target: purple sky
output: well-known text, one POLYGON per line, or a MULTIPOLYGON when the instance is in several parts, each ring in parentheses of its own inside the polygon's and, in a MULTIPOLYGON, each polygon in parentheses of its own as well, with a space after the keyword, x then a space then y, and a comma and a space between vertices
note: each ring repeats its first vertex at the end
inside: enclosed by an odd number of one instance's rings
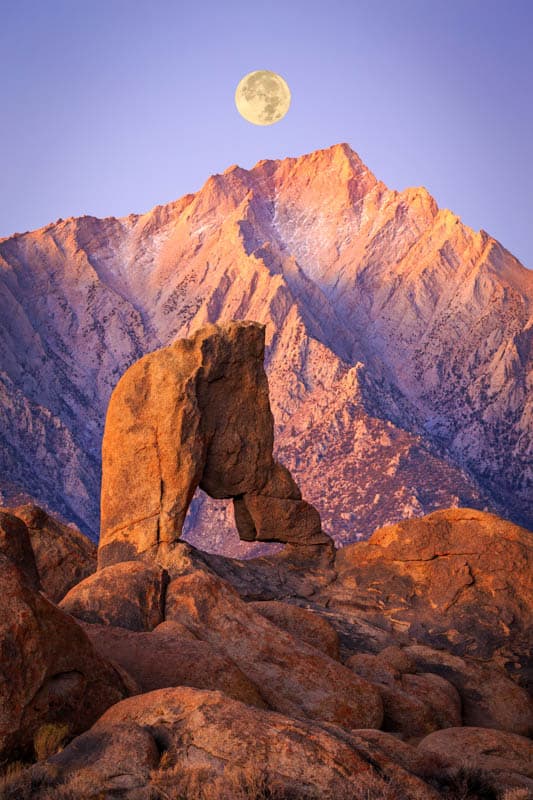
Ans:
POLYGON ((176 0, 4 0, 0 4, 0 88, 2 117, 0 123, 0 236, 39 227, 59 217, 86 214, 101 216, 140 212, 198 189, 209 175, 235 163, 248 168, 261 159, 296 155, 346 140, 380 179, 395 189, 424 184, 441 206, 453 209, 470 227, 487 229, 528 266, 533 268, 533 2, 526 0, 274 0, 267 2, 176 0), (285 120, 264 129, 245 122, 234 109, 233 94, 240 77, 255 68, 281 72, 291 87, 294 102, 285 120))

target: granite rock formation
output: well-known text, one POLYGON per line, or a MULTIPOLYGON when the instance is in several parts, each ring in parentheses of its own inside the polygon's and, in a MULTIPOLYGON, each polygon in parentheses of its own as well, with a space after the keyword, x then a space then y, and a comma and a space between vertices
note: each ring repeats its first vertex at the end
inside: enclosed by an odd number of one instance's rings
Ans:
POLYGON ((423 739, 418 746, 420 751, 442 757, 455 763, 460 766, 466 763, 475 764, 478 769, 493 776, 501 784, 511 787, 523 787, 529 790, 528 795, 533 796, 533 743, 530 739, 506 732, 476 727, 467 727, 455 728, 451 727, 444 730, 434 732, 423 739))
MULTIPOLYGON (((386 757, 373 757, 358 739, 334 726, 329 729, 307 720, 296 720, 280 714, 247 706, 220 693, 180 687, 156 691, 118 703, 103 716, 87 735, 88 742, 79 748, 80 756, 90 743, 89 734, 95 739, 107 733, 111 744, 116 726, 131 725, 146 730, 163 742, 167 754, 166 761, 150 778, 157 797, 168 797, 179 785, 181 795, 189 798, 202 797, 202 786, 212 784, 212 797, 257 797, 262 788, 274 787, 280 797, 335 799, 349 796, 349 790, 355 791, 357 785, 384 791, 392 778, 404 787, 404 800, 435 800, 438 796, 430 787, 386 757), (249 787, 236 781, 231 792, 230 775, 249 777, 249 787)), ((56 763, 76 763, 76 749, 73 744, 56 758, 56 763)), ((94 755, 106 749, 93 746, 94 755)))
POLYGON ((377 686, 382 697, 384 708, 383 730, 399 733, 408 739, 421 736, 438 729, 462 725, 462 704, 460 696, 454 685, 437 674, 417 672, 416 664, 398 648, 387 648, 377 655, 367 654, 355 654, 345 662, 355 673, 377 686))
MULTIPOLYGON (((83 800, 105 796, 136 800, 163 800, 176 796, 207 800, 268 797, 331 800, 378 797, 382 800, 488 800, 524 800, 532 790, 530 735, 533 729, 533 707, 525 689, 529 640, 527 634, 527 577, 531 564, 530 534, 489 514, 454 509, 383 530, 345 553, 322 547, 287 546, 278 554, 242 561, 205 553, 178 541, 161 565, 139 560, 110 565, 72 587, 61 606, 91 621, 77 623, 31 587, 32 575, 19 571, 20 556, 11 527, 0 556, 0 587, 9 604, 0 625, 0 725, 4 760, 31 759, 33 747, 39 762, 0 778, 1 800, 83 800), (465 557, 476 580, 458 593, 450 616, 449 596, 437 561, 447 559, 452 584, 465 557), (497 612, 507 624, 507 640, 487 638, 487 614, 497 612)), ((3 525, 14 524, 27 551, 27 532, 22 521, 6 514, 3 525)), ((66 534, 65 548, 76 545, 66 534)))
POLYGON ((197 570, 173 580, 168 586, 165 613, 166 619, 175 620, 186 626, 194 634, 227 654, 260 689, 262 695, 271 708, 293 717, 322 720, 347 727, 380 727, 383 716, 383 707, 379 691, 369 682, 358 677, 343 665, 301 640, 278 627, 243 601, 227 582, 202 570, 197 570))
POLYGON ((293 605, 278 601, 266 601, 252 602, 247 605, 278 627, 336 660, 340 660, 339 653, 339 640, 338 633, 328 621, 309 610, 293 605))
POLYGON ((490 659, 518 677, 524 685, 532 685, 531 662, 527 655, 533 636, 531 601, 533 594, 533 539, 529 531, 493 515, 471 509, 450 509, 434 512, 421 519, 406 521, 377 530, 368 541, 350 545, 336 552, 337 580, 327 588, 328 606, 331 610, 360 601, 369 620, 388 618, 394 629, 433 647, 444 647, 458 657, 467 656, 483 660, 490 659))
POLYGON ((222 326, 208 325, 190 337, 147 355, 127 370, 112 394, 107 414, 103 445, 101 534, 98 555, 99 568, 141 556, 157 558, 180 538, 188 508, 198 486, 213 498, 234 498, 235 520, 241 538, 247 541, 274 541, 308 546, 332 543, 322 531, 318 512, 303 499, 289 471, 273 459, 273 419, 270 409, 267 378, 263 366, 265 327, 252 322, 231 322, 222 326))

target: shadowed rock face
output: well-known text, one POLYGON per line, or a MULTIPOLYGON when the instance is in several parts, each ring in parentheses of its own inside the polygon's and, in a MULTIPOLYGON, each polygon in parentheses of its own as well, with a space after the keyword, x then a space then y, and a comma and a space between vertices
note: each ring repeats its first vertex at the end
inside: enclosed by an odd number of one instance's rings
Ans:
POLYGON ((234 498, 235 518, 241 539, 248 541, 274 541, 304 545, 329 544, 330 538, 322 532, 318 512, 303 499, 290 473, 273 459, 273 420, 269 403, 268 384, 263 365, 265 326, 250 322, 232 322, 222 326, 210 325, 200 329, 194 336, 147 355, 127 370, 115 389, 109 405, 104 433, 101 528, 99 568, 163 550, 179 539, 189 504, 198 486, 213 498, 234 498))
POLYGON ((41 590, 41 583, 27 527, 24 522, 14 515, 0 510, 0 557, 3 556, 10 560, 24 575, 31 588, 35 591, 41 590))
POLYGON ((79 531, 74 525, 67 525, 34 504, 27 504, 9 509, 10 513, 20 520, 27 528, 29 539, 42 589, 49 599, 57 604, 71 588, 96 570, 96 545, 79 531))
POLYGON ((35 737, 43 726, 60 724, 65 727, 68 738, 81 733, 96 721, 106 708, 122 699, 129 692, 120 674, 108 663, 99 657, 86 635, 70 616, 66 615, 36 590, 27 574, 19 570, 14 562, 0 553, 0 595, 2 599, 2 612, 0 616, 0 767, 6 762, 32 757, 35 737))

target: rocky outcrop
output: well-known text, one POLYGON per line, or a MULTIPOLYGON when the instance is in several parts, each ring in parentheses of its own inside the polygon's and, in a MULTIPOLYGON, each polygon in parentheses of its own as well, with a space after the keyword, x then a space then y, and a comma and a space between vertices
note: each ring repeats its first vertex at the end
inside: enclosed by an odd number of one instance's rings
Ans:
POLYGON ((27 526, 42 589, 53 602, 59 602, 71 588, 96 570, 96 545, 79 531, 74 525, 66 525, 36 505, 28 504, 11 508, 10 512, 24 522, 27 526))
POLYGON ((318 614, 310 610, 294 605, 278 601, 263 601, 249 603, 250 607, 274 624, 302 641, 319 650, 335 660, 339 660, 339 637, 337 632, 329 622, 318 614))
MULTIPOLYGON (((533 730, 533 702, 530 694, 507 676, 498 664, 486 663, 467 657, 461 658, 443 650, 437 650, 421 645, 413 645, 405 649, 406 654, 415 661, 418 669, 423 672, 430 672, 444 678, 456 687, 461 697, 463 725, 488 727, 523 735, 529 735, 533 730)), ((478 632, 474 625, 470 631, 474 635, 478 632)))
POLYGON ((0 763, 33 757, 36 738, 43 726, 60 725, 69 739, 87 729, 107 708, 127 695, 125 684, 117 672, 105 661, 98 656, 84 632, 73 620, 58 609, 41 594, 34 591, 24 575, 5 556, 0 556, 0 595, 2 599, 2 613, 0 617, 0 763))
POLYGON ((258 324, 245 322, 203 327, 193 336, 142 358, 123 375, 111 398, 107 414, 103 445, 101 534, 98 559, 100 568, 143 555, 156 557, 180 538, 187 510, 198 486, 213 498, 234 498, 236 523, 240 536, 247 541, 274 541, 305 545, 329 544, 331 540, 322 532, 318 512, 303 499, 289 472, 273 459, 273 421, 269 403, 267 378, 263 368, 264 328, 258 324))
MULTIPOLYGON (((532 785, 530 728, 533 716, 530 698, 517 680, 520 670, 507 674, 501 665, 502 643, 484 659, 448 651, 468 643, 464 627, 441 636, 447 612, 438 605, 446 587, 434 585, 441 572, 431 573, 435 561, 448 558, 453 582, 465 519, 473 512, 452 510, 406 526, 400 539, 390 527, 361 548, 361 561, 356 560, 357 547, 336 556, 327 547, 291 545, 276 555, 241 561, 203 553, 180 540, 165 549, 161 565, 138 560, 106 566, 71 589, 61 605, 88 621, 78 624, 30 587, 32 578, 16 568, 20 542, 4 533, 0 591, 8 598, 6 619, 0 623, 0 724, 5 759, 39 757, 39 763, 1 781, 4 800, 47 800, 51 796, 79 800, 107 794, 130 800, 179 796, 199 798, 294 796, 307 800, 370 797, 433 800, 443 797, 499 798, 508 789, 529 793, 532 785), (419 643, 436 634, 441 650, 419 643), (417 609, 423 624, 415 625, 417 609)), ((481 543, 500 554, 497 568, 476 544, 468 553, 479 594, 459 596, 468 616, 470 642, 487 637, 486 611, 474 603, 514 609, 517 627, 509 627, 508 649, 524 660, 526 595, 512 585, 511 572, 521 582, 523 532, 483 514, 477 519, 481 543)), ((23 522, 5 514, 4 527, 12 525, 24 536, 23 522)))
POLYGON ((96 797, 136 797, 145 800, 146 794, 135 794, 149 786, 151 773, 158 767, 161 757, 156 738, 148 729, 133 723, 121 723, 106 728, 102 726, 98 731, 91 730, 77 738, 63 750, 50 758, 44 769, 38 766, 32 770, 34 784, 27 798, 20 789, 17 797, 21 800, 46 800, 51 797, 64 797, 62 789, 70 800, 85 800, 96 797))
POLYGON ((498 663, 525 686, 531 679, 531 664, 528 653, 532 635, 531 598, 533 594, 533 540, 530 532, 493 515, 469 509, 451 509, 433 513, 419 520, 406 521, 376 531, 368 542, 348 546, 338 551, 335 564, 338 574, 336 581, 325 589, 329 608, 348 608, 360 603, 364 615, 371 621, 385 618, 398 634, 439 649, 446 649, 458 656, 466 655, 498 663))
POLYGON ((383 750, 372 754, 363 736, 353 736, 334 726, 327 728, 306 720, 295 720, 277 713, 251 708, 222 694, 183 687, 151 692, 116 705, 88 731, 42 765, 38 765, 11 780, 4 794, 5 800, 44 800, 66 796, 71 800, 85 800, 89 797, 118 796, 133 800, 163 799, 179 797, 203 800, 234 800, 264 797, 310 800, 337 800, 362 797, 392 797, 391 787, 402 786, 402 800, 439 800, 440 795, 415 774, 428 759, 421 753, 412 760, 415 769, 403 768, 383 750))
POLYGON ((266 779, 266 785, 300 796, 318 796, 332 800, 368 783, 376 791, 385 789, 388 778, 393 777, 402 783, 406 799, 428 800, 436 795, 419 780, 385 758, 376 763, 337 728, 332 727, 330 731, 309 721, 297 721, 282 715, 251 708, 217 693, 182 688, 162 690, 120 703, 104 715, 92 731, 96 733, 118 723, 134 723, 149 727, 163 738, 168 748, 168 764, 175 768, 166 772, 164 768, 153 779, 168 791, 172 791, 172 785, 178 775, 190 780, 186 796, 194 797, 194 777, 198 782, 216 780, 226 767, 231 774, 231 766, 257 782, 266 779))
POLYGON ((306 717, 330 722, 347 727, 380 727, 383 714, 382 703, 377 689, 337 662, 273 624, 246 604, 228 584, 217 576, 198 570, 171 581, 167 591, 165 613, 166 619, 175 620, 183 624, 193 633, 227 655, 260 688, 261 694, 271 708, 297 718, 306 717))

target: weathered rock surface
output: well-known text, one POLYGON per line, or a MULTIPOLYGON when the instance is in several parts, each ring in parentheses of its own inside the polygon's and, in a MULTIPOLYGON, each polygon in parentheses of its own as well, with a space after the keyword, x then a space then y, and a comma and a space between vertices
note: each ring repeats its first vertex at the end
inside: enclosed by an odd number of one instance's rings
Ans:
POLYGON ((249 603, 250 607, 274 624, 299 639, 336 660, 339 660, 339 637, 332 625, 326 620, 314 612, 298 606, 278 601, 258 601, 249 603))
POLYGON ((229 658, 208 643, 183 634, 178 623, 169 621, 161 624, 152 632, 139 633, 107 625, 81 624, 97 652, 102 658, 118 662, 138 683, 141 693, 163 688, 185 686, 223 691, 226 695, 250 705, 265 708, 266 704, 257 688, 229 658))
POLYGON ((35 592, 42 589, 28 530, 24 522, 12 514, 0 510, 0 555, 10 560, 23 574, 28 584, 35 592))
POLYGON ((42 588, 48 597, 54 602, 59 602, 71 588, 96 570, 96 545, 75 527, 61 522, 36 505, 28 504, 10 509, 10 512, 23 521, 27 526, 42 588))
POLYGON ((338 551, 335 565, 338 572, 338 580, 326 589, 329 608, 359 607, 366 619, 387 619, 394 629, 412 639, 456 654, 497 661, 525 685, 530 678, 531 665, 528 655, 533 635, 531 600, 533 593, 533 538, 528 531, 493 515, 469 509, 450 509, 433 513, 419 520, 405 521, 376 531, 368 542, 348 546, 338 551))
POLYGON ((268 783, 301 796, 327 800, 347 796, 350 789, 373 782, 375 791, 386 788, 386 779, 390 776, 402 783, 406 798, 425 800, 437 796, 430 788, 388 759, 372 760, 363 749, 359 751, 348 735, 333 726, 328 731, 308 720, 295 720, 276 713, 251 708, 228 698, 220 693, 181 688, 157 691, 122 702, 109 709, 92 729, 95 734, 119 723, 135 723, 146 726, 166 744, 170 770, 161 769, 154 777, 154 783, 170 792, 179 776, 193 778, 195 772, 204 771, 202 779, 213 780, 227 766, 241 770, 250 777, 266 777, 268 783))
POLYGON ((440 756, 458 765, 466 765, 490 774, 501 787, 512 786, 526 786, 533 791, 533 743, 531 739, 506 732, 477 727, 461 727, 437 731, 428 735, 417 745, 420 752, 440 756))
POLYGON ((182 639, 187 639, 191 641, 200 641, 186 626, 181 624, 181 623, 170 620, 165 620, 153 629, 157 633, 162 633, 175 636, 182 639))
POLYGON ((355 655, 348 659, 346 666, 378 688, 382 697, 384 708, 383 730, 401 733, 407 738, 419 737, 439 728, 455 727, 462 724, 461 700, 457 690, 451 683, 438 675, 429 673, 415 674, 408 661, 407 656, 402 666, 403 651, 396 648, 389 648, 376 656, 367 654, 355 655))
POLYGON ((4 556, 0 556, 0 595, 2 599, 2 613, 0 617, 0 762, 33 756, 33 739, 43 725, 59 723, 67 727, 69 738, 87 729, 111 704, 115 703, 127 694, 124 684, 115 670, 98 656, 84 632, 73 620, 58 609, 41 594, 32 590, 24 575, 4 556))
POLYGON ((529 735, 533 730, 533 701, 527 691, 512 681, 498 665, 477 661, 467 657, 461 658, 444 651, 438 651, 423 645, 415 645, 406 648, 406 652, 416 663, 419 670, 434 673, 444 678, 456 687, 461 697, 463 724, 469 726, 489 727, 522 735, 529 735))
POLYGON ((60 774, 67 790, 70 782, 74 782, 73 790, 83 797, 119 792, 121 796, 149 784, 151 773, 160 763, 160 753, 155 740, 150 731, 138 725, 124 723, 115 725, 108 729, 102 727, 98 731, 90 730, 74 740, 66 749, 49 759, 48 765, 60 774))
POLYGON ((62 610, 81 620, 90 623, 98 623, 121 627, 134 631, 150 631, 164 620, 164 600, 168 577, 163 569, 154 565, 130 561, 109 566, 96 572, 71 589, 59 605, 62 610))
POLYGON ((173 580, 168 587, 166 598, 165 617, 185 625, 197 636, 227 654, 260 689, 262 695, 271 708, 289 715, 329 721, 347 727, 380 727, 383 714, 381 698, 377 689, 355 675, 348 669, 274 625, 243 601, 229 585, 214 575, 199 570, 173 580))
POLYGON ((168 571, 173 575, 184 574, 198 568, 203 569, 207 568, 229 582, 245 600, 260 601, 283 599, 289 597, 312 598, 326 588, 337 577, 334 569, 335 547, 322 545, 306 546, 288 544, 280 551, 268 556, 261 556, 253 559, 239 560, 199 551, 184 543, 179 543, 173 550, 168 565, 168 571))
POLYGON ((187 510, 198 486, 214 498, 235 498, 235 520, 241 537, 247 541, 279 541, 305 545, 328 544, 331 540, 322 532, 318 512, 304 501, 289 472, 273 459, 273 420, 269 405, 268 384, 263 365, 265 328, 255 323, 235 322, 221 326, 207 325, 192 336, 146 356, 125 372, 114 391, 107 412, 102 453, 103 457, 101 532, 98 558, 100 567, 156 553, 180 538, 187 510))

